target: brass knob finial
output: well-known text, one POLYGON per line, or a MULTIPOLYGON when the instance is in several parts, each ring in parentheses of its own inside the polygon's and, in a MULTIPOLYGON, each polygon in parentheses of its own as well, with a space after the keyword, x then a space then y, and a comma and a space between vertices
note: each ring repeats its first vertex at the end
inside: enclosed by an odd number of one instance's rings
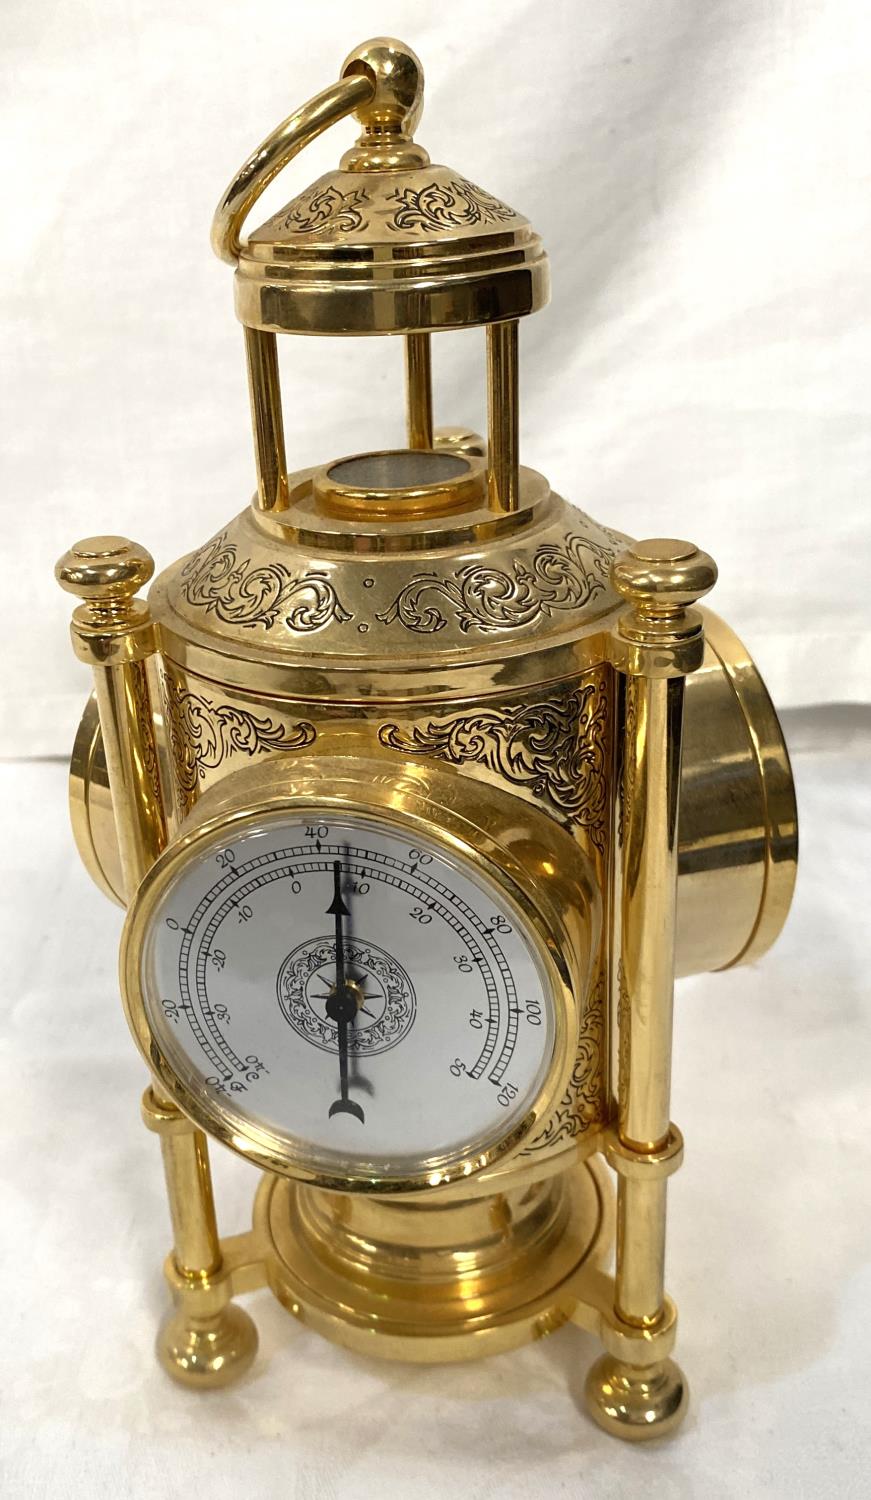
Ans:
POLYGON ((712 590, 717 578, 717 568, 712 558, 692 543, 675 539, 648 539, 635 543, 615 560, 612 571, 613 586, 641 616, 666 616, 685 609, 712 590))
POLYGON ((410 139, 422 115, 424 91, 424 74, 420 61, 411 48, 395 38, 381 37, 369 40, 353 50, 342 65, 341 77, 365 76, 373 83, 374 93, 353 111, 363 128, 359 142, 342 157, 342 167, 349 171, 405 169, 426 165, 429 160, 428 154, 410 139))
POLYGON ((704 649, 703 616, 691 607, 713 587, 718 573, 713 559, 690 542, 673 539, 650 539, 637 542, 617 557, 612 565, 611 578, 614 588, 631 607, 620 615, 617 627, 618 652, 615 663, 632 675, 685 675, 700 666, 704 649))
POLYGON ((154 562, 149 552, 140 545, 120 536, 96 536, 78 542, 57 562, 54 575, 62 587, 85 602, 107 606, 131 600, 142 586, 148 582, 154 573, 154 562))

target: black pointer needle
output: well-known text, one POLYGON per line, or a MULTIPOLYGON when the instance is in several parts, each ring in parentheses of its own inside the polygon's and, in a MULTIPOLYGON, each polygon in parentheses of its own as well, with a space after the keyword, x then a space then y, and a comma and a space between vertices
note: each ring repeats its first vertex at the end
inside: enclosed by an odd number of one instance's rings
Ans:
POLYGON ((333 915, 335 920, 336 980, 335 990, 327 1001, 325 1008, 327 1016, 337 1023, 340 1073, 340 1098, 334 1101, 328 1112, 329 1117, 344 1112, 354 1116, 364 1123, 364 1113, 360 1105, 349 1099, 348 1060, 348 1025, 356 1016, 356 1000, 347 985, 345 973, 344 921, 350 914, 341 894, 341 863, 337 860, 333 862, 334 885, 334 898, 326 913, 333 915))

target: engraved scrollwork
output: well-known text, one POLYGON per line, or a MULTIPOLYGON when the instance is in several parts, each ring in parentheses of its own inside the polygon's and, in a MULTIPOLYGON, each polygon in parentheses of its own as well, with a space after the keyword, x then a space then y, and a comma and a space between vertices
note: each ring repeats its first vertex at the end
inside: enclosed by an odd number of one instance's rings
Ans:
POLYGON ((222 623, 270 629, 280 615, 289 629, 302 633, 314 632, 334 620, 344 624, 353 618, 352 613, 343 607, 327 574, 317 571, 295 572, 278 561, 254 566, 248 559, 239 563, 235 546, 223 532, 196 552, 182 569, 181 593, 189 605, 215 614, 222 623))
POLYGON ((617 970, 617 985, 618 997, 617 1010, 618 1032, 618 1106, 622 1123, 624 1112, 627 1106, 631 1059, 631 1002, 622 962, 619 960, 617 970))
POLYGON ((159 808, 162 804, 162 797, 158 758, 155 739, 154 721, 146 667, 144 662, 139 662, 132 674, 132 688, 133 708, 138 727, 139 746, 142 759, 142 768, 149 785, 152 797, 159 808))
POLYGON ((254 755, 264 750, 295 751, 311 745, 317 736, 314 726, 306 720, 289 726, 230 704, 216 704, 210 699, 186 689, 164 674, 162 683, 168 733, 181 811, 186 812, 194 802, 199 782, 204 779, 207 771, 219 768, 225 759, 235 754, 254 755))
POLYGON ((363 230, 369 225, 361 209, 370 202, 365 189, 359 186, 343 193, 335 185, 327 184, 314 192, 301 195, 290 204, 285 212, 271 221, 275 226, 301 234, 312 234, 324 230, 344 232, 363 230))
POLYGON ((617 734, 615 772, 615 791, 617 802, 617 821, 616 832, 618 848, 623 849, 626 833, 627 819, 631 814, 635 790, 635 763, 633 755, 626 756, 627 746, 634 747, 637 733, 637 685, 635 679, 627 677, 623 697, 622 725, 617 734))
POLYGON ((506 222, 519 217, 513 209, 473 183, 458 177, 441 184, 433 182, 419 189, 408 187, 398 189, 388 196, 399 205, 387 225, 391 230, 424 229, 436 233, 494 223, 506 222))
POLYGON ((606 1111, 604 1065, 605 1011, 605 978, 600 974, 583 1016, 579 1032, 577 1054, 570 1081, 560 1102, 541 1133, 527 1148, 528 1153, 539 1151, 563 1141, 568 1141, 584 1134, 591 1128, 604 1123, 606 1111))
POLYGON ((514 558, 509 571, 484 564, 469 564, 445 578, 433 572, 417 573, 377 619, 387 625, 398 619, 407 629, 428 635, 444 628, 448 622, 443 603, 450 605, 461 631, 493 632, 528 625, 559 611, 581 609, 605 587, 615 548, 579 534, 568 534, 561 543, 547 543, 537 548, 529 563, 514 558))
POLYGON ((605 669, 598 669, 579 684, 563 686, 547 697, 493 709, 478 708, 406 730, 396 723, 382 724, 378 737, 385 747, 408 753, 438 757, 453 764, 477 763, 549 800, 553 807, 572 824, 586 830, 595 848, 604 853, 606 838, 607 788, 607 756, 610 722, 609 686, 605 669))

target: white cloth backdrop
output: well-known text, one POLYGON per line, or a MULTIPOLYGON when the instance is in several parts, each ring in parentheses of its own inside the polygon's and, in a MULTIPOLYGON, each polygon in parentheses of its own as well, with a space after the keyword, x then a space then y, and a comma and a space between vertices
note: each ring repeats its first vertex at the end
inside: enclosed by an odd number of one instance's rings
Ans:
MULTIPOLYGON (((126 533, 149 546, 161 567, 206 538, 245 504, 253 483, 242 343, 232 310, 231 274, 208 249, 212 206, 245 155, 292 107, 332 80, 351 45, 385 30, 412 42, 429 78, 421 138, 431 152, 531 215, 552 253, 553 304, 523 327, 522 456, 572 500, 633 535, 684 534, 713 552, 722 570, 714 602, 752 646, 780 705, 869 699, 871 631, 864 581, 869 553, 871 202, 868 78, 871 26, 866 0, 489 0, 485 3, 343 0, 323 4, 86 0, 4 0, 1 134, 4 146, 2 501, 7 562, 2 585, 2 754, 65 753, 88 681, 66 646, 68 603, 52 583, 52 562, 77 537, 101 531, 126 533)), ((289 461, 300 465, 401 438, 401 351, 397 341, 283 341, 289 461)), ((479 423, 482 404, 482 339, 469 333, 437 340, 438 420, 479 423)), ((316 144, 269 192, 270 212, 333 163, 352 135, 349 124, 316 144)))

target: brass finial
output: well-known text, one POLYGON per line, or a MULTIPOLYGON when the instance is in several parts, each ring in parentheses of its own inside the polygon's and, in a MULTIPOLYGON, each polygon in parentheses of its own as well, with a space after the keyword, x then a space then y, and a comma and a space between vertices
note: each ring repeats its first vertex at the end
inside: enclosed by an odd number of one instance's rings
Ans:
POLYGON ((683 611, 712 589, 717 579, 717 569, 713 559, 690 542, 673 539, 648 539, 636 543, 616 559, 612 571, 612 580, 617 591, 632 605, 637 616, 650 621, 666 620, 683 611))
POLYGON ((77 542, 56 564, 55 575, 62 588, 75 595, 91 608, 93 614, 116 617, 154 574, 154 562, 149 552, 140 545, 118 536, 97 536, 77 542))
POLYGON ((424 78, 422 65, 412 49, 395 38, 381 37, 363 43, 351 52, 342 66, 341 77, 367 76, 374 85, 374 94, 354 111, 363 128, 359 141, 342 158, 342 169, 356 171, 407 169, 426 165, 429 161, 428 153, 411 139, 423 110, 424 78))
POLYGON ((647 539, 634 544, 614 561, 611 572, 612 585, 631 607, 620 616, 617 628, 618 651, 614 662, 630 673, 650 674, 657 663, 654 675, 681 675, 693 670, 701 663, 704 644, 701 614, 690 607, 711 590, 717 580, 717 569, 713 559, 690 542, 673 539, 647 539))
POLYGON ((135 597, 139 589, 149 581, 154 572, 154 562, 149 552, 140 545, 120 536, 98 536, 79 541, 60 559, 55 568, 55 577, 62 587, 82 601, 73 613, 72 631, 75 653, 83 660, 104 665, 123 660, 134 660, 148 654, 153 648, 153 630, 146 602, 135 597))

